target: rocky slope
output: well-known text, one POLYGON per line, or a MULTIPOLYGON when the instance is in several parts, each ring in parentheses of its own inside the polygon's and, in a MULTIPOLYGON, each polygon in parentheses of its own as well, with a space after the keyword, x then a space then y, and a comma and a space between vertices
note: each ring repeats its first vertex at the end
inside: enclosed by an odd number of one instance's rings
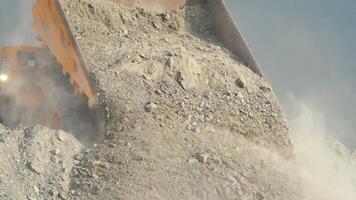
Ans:
POLYGON ((67 133, 62 131, 53 130, 39 126, 31 128, 19 128, 11 130, 1 125, 0 130, 0 199, 32 200, 39 199, 66 199, 69 192, 71 177, 71 170, 77 161, 73 158, 81 151, 83 147, 80 142, 75 139, 73 135, 67 133))
POLYGON ((110 127, 116 126, 119 118, 125 117, 117 106, 125 100, 134 102, 124 103, 142 108, 149 102, 158 104, 161 100, 163 105, 178 109, 183 109, 183 113, 176 113, 178 118, 185 118, 190 117, 192 121, 201 122, 211 121, 217 126, 224 127, 243 135, 256 142, 263 142, 267 147, 290 148, 290 142, 286 123, 277 101, 273 95, 267 82, 239 62, 238 58, 222 47, 207 30, 209 26, 205 25, 199 28, 204 33, 188 31, 190 26, 195 25, 183 20, 193 17, 190 10, 196 10, 195 6, 180 10, 166 13, 154 13, 138 8, 130 9, 121 7, 110 1, 101 1, 61 1, 84 57, 88 64, 89 70, 97 84, 99 92, 103 105, 107 106, 107 110, 112 117, 108 117, 110 127), (198 111, 200 116, 190 116, 191 112, 198 111), (194 105, 181 105, 185 103, 194 105))
POLYGON ((187 6, 179 10, 161 13, 135 8, 126 8, 107 0, 60 0, 81 51, 88 65, 90 74, 97 85, 102 107, 105 111, 106 132, 105 139, 101 144, 95 144, 84 147, 72 134, 39 126, 30 128, 20 127, 13 130, 0 125, 0 199, 38 200, 57 199, 76 199, 169 200, 193 200, 197 199, 216 200, 352 200, 356 198, 355 189, 356 159, 355 154, 334 140, 309 137, 301 134, 294 141, 294 148, 291 142, 288 127, 280 107, 267 82, 249 69, 234 55, 223 47, 214 37, 214 31, 209 23, 209 12, 202 6, 187 6))
POLYGON ((204 7, 192 6, 176 11, 157 13, 138 8, 124 8, 110 1, 88 0, 77 1, 61 0, 65 12, 93 78, 96 82, 102 103, 107 113, 107 140, 84 155, 80 166, 74 169, 73 180, 74 199, 91 199, 290 199, 297 198, 299 189, 295 177, 291 177, 283 167, 273 168, 280 160, 291 155, 291 146, 287 125, 280 108, 267 82, 246 67, 233 55, 216 41, 207 19, 205 23, 198 23, 199 18, 208 18, 208 14, 204 7), (282 153, 281 157, 265 150, 261 147, 282 153))

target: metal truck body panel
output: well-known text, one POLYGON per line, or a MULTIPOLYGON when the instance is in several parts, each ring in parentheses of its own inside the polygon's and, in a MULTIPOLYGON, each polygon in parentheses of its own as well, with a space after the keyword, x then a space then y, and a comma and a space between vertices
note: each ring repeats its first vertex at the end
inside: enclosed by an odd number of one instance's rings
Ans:
MULTIPOLYGON (((88 69, 71 30, 59 1, 57 0, 38 0, 33 7, 34 27, 38 35, 39 39, 43 41, 45 46, 49 49, 63 67, 63 71, 69 74, 73 83, 77 93, 84 93, 88 100, 89 106, 92 107, 98 103, 98 98, 96 94, 95 86, 92 82, 88 74, 88 69)), ((200 4, 207 7, 213 16, 211 17, 215 35, 219 42, 232 52, 249 68, 262 77, 264 76, 255 59, 229 12, 223 0, 111 0, 123 6, 136 6, 161 12, 183 8, 187 5, 200 4)))
POLYGON ((62 65, 64 73, 68 73, 70 75, 71 81, 74 85, 77 94, 84 93, 88 100, 89 107, 91 107, 98 103, 98 99, 93 85, 88 74, 87 68, 78 47, 71 30, 70 29, 60 4, 57 0, 38 0, 36 4, 33 5, 33 24, 39 38, 50 51, 56 57, 58 62, 62 65))

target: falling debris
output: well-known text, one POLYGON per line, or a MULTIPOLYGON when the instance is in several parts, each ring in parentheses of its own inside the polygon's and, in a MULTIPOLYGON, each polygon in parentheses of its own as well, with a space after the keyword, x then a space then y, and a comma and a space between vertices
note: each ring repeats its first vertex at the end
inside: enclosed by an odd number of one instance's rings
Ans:
MULTIPOLYGON (((61 131, 43 127, 49 124, 35 125, 23 124, 11 128, 0 125, 0 199, 173 199, 260 200, 264 199, 283 200, 327 200, 305 189, 312 182, 296 162, 304 163, 294 157, 293 148, 298 153, 305 150, 293 147, 288 127, 280 106, 269 85, 255 66, 246 67, 243 56, 229 50, 219 36, 210 6, 219 9, 219 1, 200 1, 182 6, 177 0, 167 4, 140 1, 140 7, 125 7, 129 1, 77 0, 55 0, 63 11, 63 15, 49 19, 62 24, 69 29, 58 31, 64 35, 69 30, 69 40, 51 44, 42 36, 51 32, 42 26, 36 27, 41 38, 68 76, 68 87, 78 94, 68 95, 72 101, 65 101, 65 111, 59 112, 68 126, 60 126, 61 131), (95 144, 86 142, 77 133, 87 136, 98 130, 105 131, 106 138, 95 144), (64 59, 56 51, 62 47, 68 53, 64 59), (74 71, 71 65, 65 65, 69 60, 77 65, 74 71), (166 6, 170 9, 161 11, 166 6)), ((341 163, 354 159, 345 148, 334 148, 340 151, 341 163)), ((1 118, 10 119, 12 112, 2 112, 1 118)), ((41 15, 35 15, 35 22, 42 21, 41 15)), ((45 13, 35 6, 37 14, 45 13)), ((0 81, 7 78, 0 75, 0 81)), ((56 28, 63 26, 50 26, 56 28)))
POLYGON ((196 156, 195 156, 198 161, 203 164, 204 164, 208 161, 209 155, 210 154, 204 153, 198 153, 200 154, 196 154, 196 156))
POLYGON ((145 109, 147 112, 151 112, 155 111, 158 107, 155 103, 150 102, 145 105, 145 109))
POLYGON ((236 80, 236 86, 240 88, 244 88, 245 86, 245 84, 240 78, 236 80))
POLYGON ((262 173, 256 177, 256 172, 249 169, 266 159, 260 151, 252 151, 253 147, 263 141, 264 147, 273 151, 277 150, 287 157, 291 156, 291 149, 288 128, 276 99, 272 93, 265 93, 258 86, 267 84, 261 77, 242 64, 207 31, 209 24, 209 16, 204 8, 198 5, 190 6, 174 11, 164 12, 169 17, 163 19, 162 14, 139 8, 126 8, 114 3, 95 0, 73 1, 61 0, 67 18, 92 77, 96 80, 103 104, 107 106, 110 117, 106 119, 107 129, 111 139, 97 147, 91 152, 82 154, 81 164, 72 170, 79 172, 73 177, 73 199, 110 199, 114 198, 133 199, 155 199, 159 193, 163 199, 203 199, 202 193, 211 199, 234 199, 234 195, 239 193, 239 187, 247 191, 239 199, 262 195, 269 198, 280 193, 276 199, 287 199, 292 194, 299 193, 299 187, 295 187, 297 180, 282 170, 277 170, 270 166, 265 167, 266 173, 262 173), (113 67, 118 55, 131 55, 117 66, 113 67), (103 20, 109 16, 117 26, 107 28, 103 20), (194 21, 185 21, 190 18, 207 18, 207 23, 200 24, 194 21), (224 181, 226 176, 235 176, 239 184, 232 185, 230 181, 224 181), (110 33, 126 29, 131 34, 124 36, 110 33), (85 11, 88 4, 94 6, 95 14, 85 11), (245 80, 242 87, 236 87, 236 79, 245 80), (251 116, 240 113, 241 109, 248 113, 255 113, 251 116), (92 163, 107 163, 105 168, 92 163), (90 169, 92 174, 87 174, 80 169, 90 169), (210 152, 197 155, 191 152, 210 152), (189 31, 189 27, 195 27, 193 32, 189 31), (109 184, 120 181, 120 185, 109 184), (154 193, 149 187, 157 188, 154 193), (236 144, 241 148, 236 151, 236 144))

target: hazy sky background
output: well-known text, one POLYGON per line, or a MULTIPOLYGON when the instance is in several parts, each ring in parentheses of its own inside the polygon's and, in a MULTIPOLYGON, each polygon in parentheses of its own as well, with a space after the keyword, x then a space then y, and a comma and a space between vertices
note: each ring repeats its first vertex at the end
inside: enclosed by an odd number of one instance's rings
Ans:
POLYGON ((0 0, 0 45, 13 44, 35 44, 37 43, 35 39, 35 34, 32 28, 32 3, 36 1, 33 0, 0 0))
MULTIPOLYGON (((350 146, 356 147, 356 107, 354 103, 356 99, 356 38, 356 1, 352 0, 272 0, 268 1, 256 0, 226 0, 229 7, 257 60, 271 83, 285 110, 289 119, 293 119, 300 112, 296 102, 310 108, 310 113, 316 113, 322 120, 328 135, 334 136, 350 146)), ((34 33, 31 27, 31 5, 34 0, 0 0, 0 45, 11 44, 35 44, 34 33)), ((314 118, 310 118, 311 124, 314 118)))
POLYGON ((336 137, 350 146, 356 147, 356 104, 356 1, 352 0, 272 0, 268 1, 254 0, 226 0, 241 30, 261 67, 270 81, 290 120, 299 114, 299 108, 295 103, 306 105, 314 113, 323 119, 324 128, 328 135, 336 137))

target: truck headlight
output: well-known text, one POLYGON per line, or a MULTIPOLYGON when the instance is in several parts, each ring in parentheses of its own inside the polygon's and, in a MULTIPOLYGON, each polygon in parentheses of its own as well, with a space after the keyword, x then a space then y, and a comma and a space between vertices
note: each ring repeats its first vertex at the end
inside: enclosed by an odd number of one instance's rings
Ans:
POLYGON ((0 80, 1 82, 5 82, 8 81, 9 78, 7 74, 0 74, 0 80))

